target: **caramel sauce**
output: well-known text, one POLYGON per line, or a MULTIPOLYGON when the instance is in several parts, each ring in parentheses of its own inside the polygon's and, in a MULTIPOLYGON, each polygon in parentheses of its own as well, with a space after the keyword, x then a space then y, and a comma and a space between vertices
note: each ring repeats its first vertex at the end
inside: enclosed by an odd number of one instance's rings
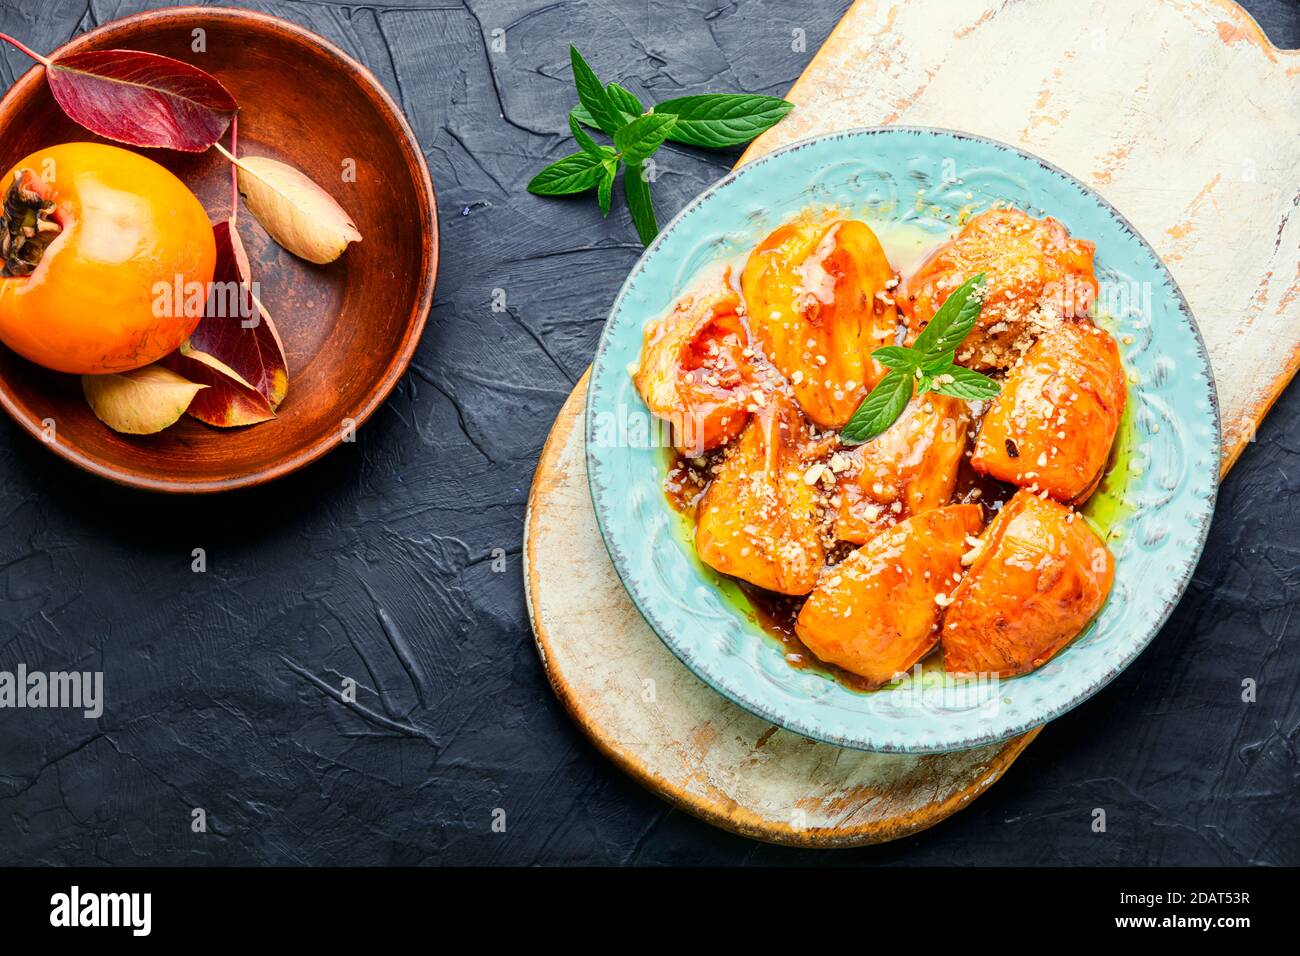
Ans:
POLYGON ((786 662, 796 669, 813 671, 833 679, 851 690, 868 691, 874 689, 866 680, 840 667, 820 660, 799 639, 795 630, 795 623, 806 599, 804 595, 796 596, 779 594, 759 588, 747 582, 737 580, 737 584, 751 606, 751 617, 766 633, 782 645, 786 662))
POLYGON ((697 458, 687 457, 675 449, 668 448, 668 466, 663 485, 665 496, 675 511, 690 518, 694 522, 699 501, 711 480, 710 468, 721 459, 721 451, 708 452, 697 458))
POLYGON ((1018 489, 1016 485, 1000 481, 976 471, 970 464, 971 448, 969 444, 967 450, 960 461, 951 503, 975 503, 981 505, 986 525, 1018 489))

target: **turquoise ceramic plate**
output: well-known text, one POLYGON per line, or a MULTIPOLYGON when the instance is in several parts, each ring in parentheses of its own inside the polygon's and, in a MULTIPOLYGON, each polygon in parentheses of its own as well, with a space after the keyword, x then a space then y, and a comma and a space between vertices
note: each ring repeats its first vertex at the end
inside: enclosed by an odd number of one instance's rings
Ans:
POLYGON ((1063 171, 1014 147, 969 135, 935 129, 891 127, 852 131, 800 142, 750 163, 709 188, 668 224, 631 273, 616 300, 594 359, 587 405, 587 456, 595 512, 614 564, 641 613, 672 651, 701 679, 744 708, 798 734, 858 749, 923 753, 969 748, 1021 734, 1064 713, 1104 687, 1146 647, 1184 591, 1204 544, 1218 486, 1220 442, 1217 402, 1205 348, 1182 294, 1152 248, 1111 205, 1063 171), (1073 235, 1095 241, 1100 300, 1131 374, 1132 456, 1114 475, 1125 502, 1109 543, 1116 557, 1116 586, 1094 625, 1045 666, 1027 676, 990 683, 955 684, 934 665, 889 688, 869 693, 851 689, 824 672, 791 666, 781 644, 762 630, 735 587, 695 559, 687 525, 669 506, 661 489, 668 457, 627 372, 638 355, 644 323, 666 311, 702 267, 743 254, 777 225, 807 209, 835 208, 838 213, 863 218, 885 234, 950 233, 961 210, 980 210, 998 201, 1062 220, 1073 235))

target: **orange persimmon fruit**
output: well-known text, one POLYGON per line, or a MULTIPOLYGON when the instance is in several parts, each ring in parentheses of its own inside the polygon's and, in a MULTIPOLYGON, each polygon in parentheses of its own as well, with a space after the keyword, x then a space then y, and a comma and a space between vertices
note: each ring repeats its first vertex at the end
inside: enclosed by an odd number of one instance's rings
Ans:
POLYGON ((1126 378, 1115 339, 1107 332, 1083 320, 1064 322, 1044 334, 1011 370, 1001 390, 983 418, 970 463, 976 471, 1036 491, 1046 491, 1051 497, 1066 503, 1082 503, 1092 494, 1102 477, 1126 404, 1126 378))
POLYGON ((1066 318, 1087 316, 1099 291, 1093 265, 1094 243, 1071 237, 1063 224, 1050 217, 1037 219, 1017 209, 991 209, 973 217, 958 235, 935 250, 898 288, 897 302, 908 323, 908 342, 914 341, 952 292, 973 275, 985 273, 987 285, 977 324, 956 353, 957 363, 983 370, 1009 367, 1042 331, 1066 318))
POLYGON ((839 540, 861 544, 911 516, 946 505, 953 495, 971 420, 967 404, 959 399, 931 393, 913 397, 898 419, 883 435, 840 454, 849 463, 838 479, 839 502, 834 531, 839 540))
POLYGON ((823 452, 810 438, 807 422, 792 399, 777 391, 751 419, 742 434, 730 444, 714 478, 699 505, 695 541, 698 557, 712 568, 769 590, 794 595, 811 592, 825 563, 825 548, 820 529, 821 509, 818 490, 805 480, 808 470, 823 452))
POLYGON ((31 361, 60 372, 90 374, 121 372, 147 365, 181 346, 203 315, 205 293, 213 275, 216 254, 212 226, 200 202, 180 180, 158 163, 123 148, 79 141, 39 150, 22 159, 0 180, 3 220, 0 226, 0 341, 31 361))
POLYGON ((1115 562, 1108 548, 1082 517, 1064 504, 1020 490, 1004 506, 982 534, 967 573, 952 594, 941 635, 945 668, 950 673, 982 673, 1008 677, 1027 673, 1043 665, 1079 635, 1098 613, 1112 588, 1115 562))
POLYGON ((875 688, 888 682, 928 654, 940 640, 940 619, 944 603, 961 578, 961 560, 968 536, 979 533, 983 520, 979 505, 960 504, 925 511, 876 536, 838 565, 825 569, 796 621, 796 634, 818 658, 841 667, 867 680, 875 688))
POLYGON ((810 421, 823 428, 842 428, 886 370, 871 357, 876 348, 893 344, 898 326, 897 309, 887 288, 895 274, 875 234, 867 224, 856 220, 814 221, 796 220, 773 231, 748 257, 741 280, 749 320, 756 339, 778 370, 789 380, 802 411, 810 421))
POLYGON ((749 419, 751 369, 746 354, 750 340, 741 300, 724 276, 717 284, 681 298, 667 315, 646 324, 642 352, 633 373, 634 385, 653 414, 671 424, 674 445, 685 454, 696 455, 725 444, 741 433, 749 419))

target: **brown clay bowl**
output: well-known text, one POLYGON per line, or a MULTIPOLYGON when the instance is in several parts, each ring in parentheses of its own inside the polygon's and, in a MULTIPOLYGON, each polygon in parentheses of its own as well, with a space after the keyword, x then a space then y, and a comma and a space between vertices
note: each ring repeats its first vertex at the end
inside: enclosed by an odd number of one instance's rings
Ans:
MULTIPOLYGON (((263 483, 308 464, 349 437, 349 423, 359 427, 385 399, 411 361, 431 305, 438 257, 436 208, 432 184, 418 144, 400 110, 369 71, 324 39, 292 23, 259 13, 225 8, 183 7, 142 13, 117 20, 73 39, 61 51, 126 48, 155 52, 191 62, 218 77, 241 105, 238 125, 240 153, 265 155, 297 166, 336 196, 365 237, 328 266, 309 264, 280 249, 245 210, 238 221, 264 301, 285 342, 290 388, 275 420, 244 428, 215 429, 188 417, 155 436, 120 436, 95 418, 83 398, 78 378, 41 369, 0 346, 0 403, 30 433, 77 466, 125 485, 165 492, 213 492, 263 483), (192 52, 193 29, 206 30, 206 53, 192 52), (343 160, 355 160, 356 182, 342 183, 343 160)), ((49 93, 42 66, 24 73, 0 102, 0 174, 33 150, 62 142, 98 139, 65 116, 49 93)), ((140 150, 176 173, 197 195, 215 222, 230 215, 230 165, 214 149, 197 155, 161 150, 140 150)))

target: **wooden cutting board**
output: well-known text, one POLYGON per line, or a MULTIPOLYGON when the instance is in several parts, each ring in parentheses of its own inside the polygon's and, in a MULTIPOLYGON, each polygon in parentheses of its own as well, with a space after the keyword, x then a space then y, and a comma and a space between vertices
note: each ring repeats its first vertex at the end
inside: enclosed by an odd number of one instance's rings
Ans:
MULTIPOLYGON (((798 108, 748 149, 741 163, 801 138, 853 127, 893 124, 929 125, 973 132, 1022 146, 1088 182, 1127 216, 1165 259, 1193 309, 1210 352, 1222 413, 1227 471, 1300 362, 1300 52, 1276 50, 1246 13, 1230 0, 1036 0, 1032 3, 857 0, 787 96, 798 108)), ((752 716, 703 685, 662 645, 627 597, 601 542, 587 488, 583 434, 586 376, 567 400, 542 453, 529 501, 524 556, 530 616, 543 664, 559 699, 600 750, 655 793, 704 820, 754 838, 799 845, 850 846, 895 839, 931 825, 959 809, 996 781, 1038 732, 990 746, 953 754, 915 756, 861 753, 808 740, 752 716)))

